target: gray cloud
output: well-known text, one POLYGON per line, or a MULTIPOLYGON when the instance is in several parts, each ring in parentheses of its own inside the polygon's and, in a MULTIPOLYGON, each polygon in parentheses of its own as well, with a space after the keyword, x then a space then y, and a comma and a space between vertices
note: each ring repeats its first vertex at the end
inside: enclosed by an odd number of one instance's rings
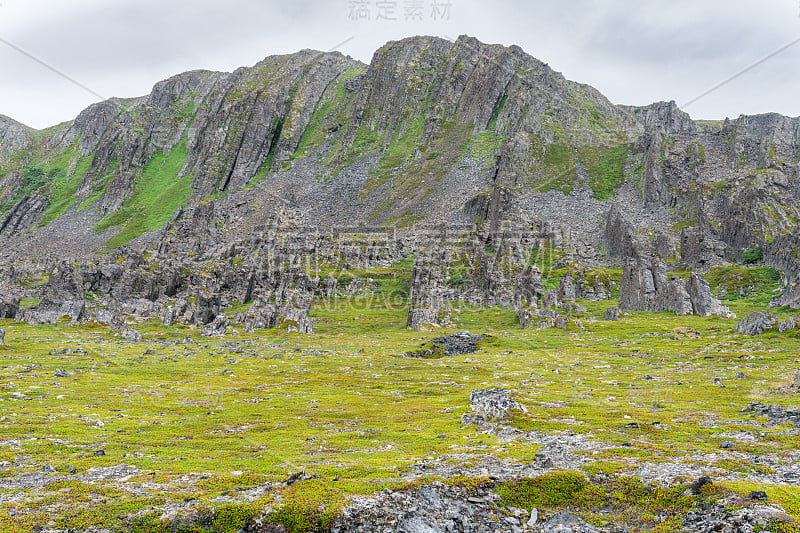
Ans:
MULTIPOLYGON (((450 20, 432 20, 429 11, 432 0, 425 0, 424 20, 404 21, 404 0, 397 0, 396 21, 375 21, 376 7, 372 1, 371 20, 350 21, 350 0, 231 0, 224 2, 201 0, 118 0, 112 3, 99 0, 77 0, 69 6, 55 0, 4 0, 0 10, 0 37, 9 39, 104 95, 127 96, 146 94, 155 82, 182 71, 199 68, 229 70, 254 63, 268 55, 312 48, 325 50, 353 36, 341 51, 366 62, 383 43, 411 35, 472 35, 484 41, 518 45, 573 80, 592 84, 614 102, 640 105, 665 98, 685 102, 759 58, 800 35, 800 9, 795 0, 733 0, 725 2, 710 0, 583 0, 539 1, 503 0, 452 0, 450 20)), ((3 81, 0 85, 0 112, 40 128, 72 117, 96 99, 8 48, 0 47, 3 81)), ((716 118, 771 111, 800 116, 796 94, 800 79, 800 44, 689 107, 688 111, 697 118, 716 118)))

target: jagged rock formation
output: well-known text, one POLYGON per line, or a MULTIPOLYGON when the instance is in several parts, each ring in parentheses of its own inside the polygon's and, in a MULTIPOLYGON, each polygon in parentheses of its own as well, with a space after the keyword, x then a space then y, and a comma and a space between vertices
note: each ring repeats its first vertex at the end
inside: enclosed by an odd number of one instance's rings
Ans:
POLYGON ((709 284, 700 274, 692 273, 688 281, 668 274, 666 265, 660 258, 654 258, 649 262, 632 259, 626 261, 623 271, 620 293, 620 309, 638 311, 672 311, 679 315, 696 314, 702 316, 716 315, 728 318, 735 316, 717 300, 711 296, 709 284))

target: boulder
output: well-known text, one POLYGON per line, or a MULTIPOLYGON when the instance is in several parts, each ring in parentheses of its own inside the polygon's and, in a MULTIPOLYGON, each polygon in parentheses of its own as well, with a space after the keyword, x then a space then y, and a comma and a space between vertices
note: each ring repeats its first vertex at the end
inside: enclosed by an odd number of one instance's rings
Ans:
POLYGON ((441 327, 447 325, 451 320, 449 312, 449 307, 444 301, 444 292, 441 286, 441 273, 438 269, 421 260, 415 263, 412 273, 412 278, 409 296, 409 309, 406 328, 416 330, 426 329, 426 326, 441 327))
POLYGON ((196 295, 194 304, 193 317, 195 325, 205 325, 211 323, 220 313, 221 308, 220 296, 205 289, 200 289, 196 295))
POLYGON ((577 295, 576 280, 570 272, 567 272, 562 278, 558 288, 556 292, 556 296, 558 300, 563 302, 568 301, 575 302, 577 295))
POLYGON ((800 323, 800 319, 795 317, 791 317, 786 320, 780 321, 778 322, 777 327, 779 332, 784 333, 796 329, 800 323))
POLYGON ((561 511, 551 516, 542 526, 542 530, 551 533, 595 533, 599 531, 597 528, 589 524, 577 516, 567 511, 561 511))
POLYGON ((0 330, 0 346, 4 346, 5 344, 5 330, 1 329, 0 330))
POLYGON ((606 310, 604 315, 604 319, 610 321, 615 321, 619 320, 620 312, 619 307, 611 307, 606 310))
POLYGON ((267 329, 275 326, 278 318, 278 308, 274 304, 266 303, 262 301, 258 301, 248 310, 238 316, 238 322, 243 323, 245 332, 252 333, 257 329, 267 329))
POLYGON ((468 413, 462 416, 461 423, 478 425, 489 422, 499 422, 509 417, 512 411, 527 412, 526 408, 510 397, 507 390, 500 388, 494 388, 486 390, 479 389, 473 390, 470 394, 470 406, 472 413, 468 413))
POLYGON ((536 310, 531 311, 531 310, 523 308, 518 311, 518 318, 520 325, 521 329, 527 329, 532 326, 531 319, 536 311, 536 310))

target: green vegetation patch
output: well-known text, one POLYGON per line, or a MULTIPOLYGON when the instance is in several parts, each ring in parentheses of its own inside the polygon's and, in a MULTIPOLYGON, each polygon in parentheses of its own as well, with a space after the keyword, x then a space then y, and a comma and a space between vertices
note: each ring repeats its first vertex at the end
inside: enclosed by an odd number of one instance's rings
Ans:
POLYGON ((141 176, 135 184, 132 193, 117 211, 106 216, 94 229, 96 233, 101 233, 113 227, 120 227, 120 231, 106 243, 106 248, 115 248, 125 244, 146 232, 154 231, 167 223, 175 210, 186 203, 190 195, 193 176, 189 174, 179 175, 188 155, 186 132, 183 138, 168 154, 158 153, 143 167, 141 176))
POLYGON ((587 158, 586 167, 587 172, 590 176, 589 184, 593 191, 596 198, 600 200, 606 200, 612 198, 615 190, 621 185, 624 179, 624 172, 627 161, 632 149, 630 145, 623 145, 599 150, 597 154, 587 158))
MULTIPOLYGON (((81 183, 90 169, 94 155, 85 157, 79 157, 74 144, 72 147, 55 158, 46 172, 52 179, 50 191, 51 193, 47 209, 38 226, 45 226, 62 216, 77 200, 75 195, 81 183), (71 175, 67 175, 73 162, 77 162, 71 175)), ((35 167, 35 173, 42 172, 42 167, 35 167)))
POLYGON ((716 296, 726 300, 735 300, 744 299, 753 304, 767 306, 774 296, 779 295, 783 285, 780 272, 771 267, 748 267, 732 265, 734 266, 712 267, 709 273, 705 276, 716 296))

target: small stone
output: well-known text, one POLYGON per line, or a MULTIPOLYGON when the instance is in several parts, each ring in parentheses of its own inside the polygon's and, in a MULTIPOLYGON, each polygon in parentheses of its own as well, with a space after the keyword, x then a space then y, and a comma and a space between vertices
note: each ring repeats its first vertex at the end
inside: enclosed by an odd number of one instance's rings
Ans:
POLYGON ((45 463, 47 464, 43 465, 42 470, 45 473, 56 473, 56 469, 51 465, 49 463, 45 463))
POLYGON ((543 468, 552 468, 553 464, 552 460, 544 454, 539 453, 534 455, 534 462, 538 467, 543 468))
POLYGON ((735 447, 734 443, 730 441, 725 441, 721 443, 720 447, 723 449, 731 449, 735 447))
POLYGON ((77 470, 74 466, 70 465, 68 465, 67 468, 68 473, 73 474, 74 474, 78 471, 77 470))
POLYGON ((96 450, 93 454, 93 456, 98 457, 105 456, 106 454, 104 450, 96 450))
POLYGON ((641 424, 637 422, 632 422, 625 425, 625 428, 630 429, 641 429, 641 424))
POLYGON ((702 476, 695 482, 691 486, 691 490, 692 494, 696 495, 700 495, 703 491, 703 487, 713 485, 711 478, 707 476, 702 476))
POLYGON ((740 380, 747 379, 747 376, 742 372, 737 372, 734 377, 734 379, 740 380))
POLYGON ((768 500, 768 497, 765 491, 751 491, 749 494, 750 499, 756 501, 764 501, 768 500))
POLYGON ((531 528, 535 526, 538 520, 539 513, 537 508, 532 508, 531 511, 530 516, 527 522, 527 527, 531 528))

